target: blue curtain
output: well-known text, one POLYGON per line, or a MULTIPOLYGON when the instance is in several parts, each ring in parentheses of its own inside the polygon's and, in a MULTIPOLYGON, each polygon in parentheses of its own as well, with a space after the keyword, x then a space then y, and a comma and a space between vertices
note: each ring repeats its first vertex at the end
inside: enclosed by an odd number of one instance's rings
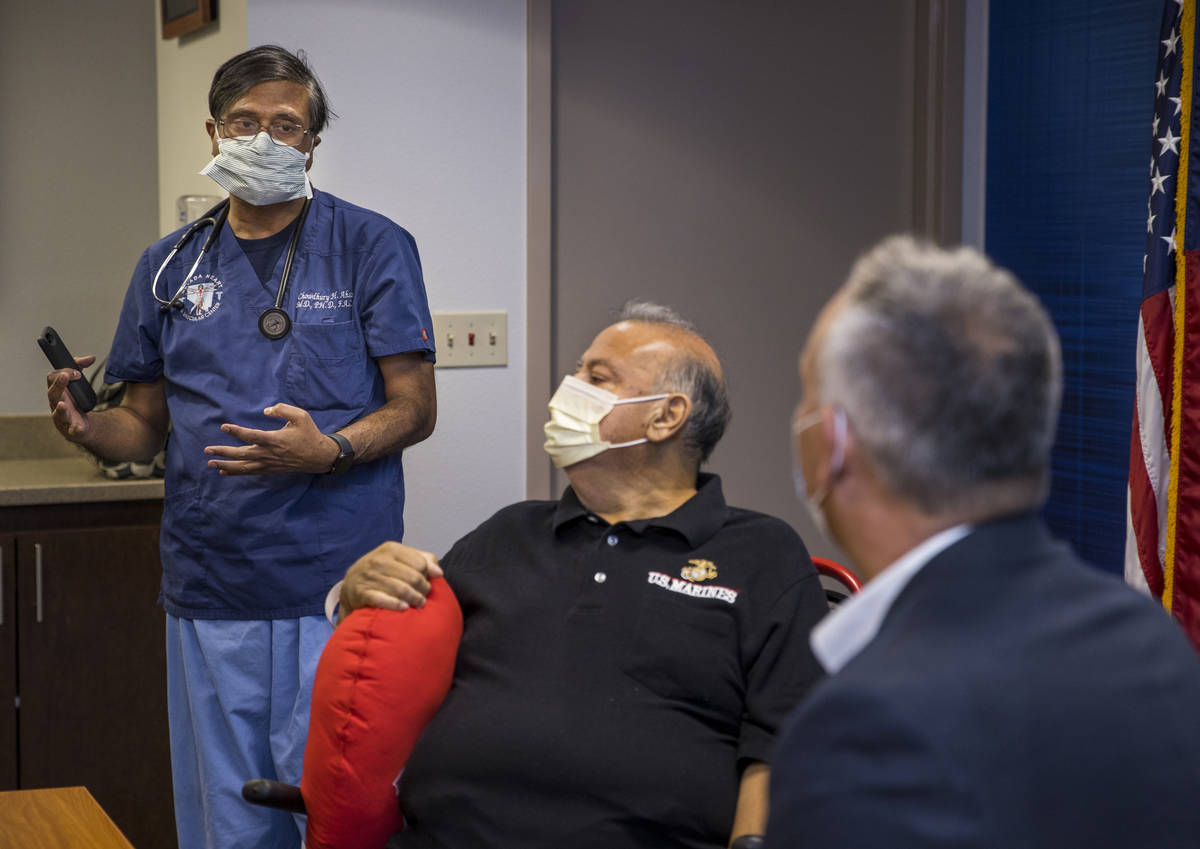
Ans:
POLYGON ((986 214, 986 251, 1013 272, 1045 302, 1062 337, 1065 379, 1063 405, 1053 462, 1053 485, 1045 514, 1057 534, 1070 541, 1082 556, 1105 571, 1122 572, 1130 430, 1134 395, 1134 356, 1146 229, 1156 48, 1164 0, 993 0, 990 5, 986 214))

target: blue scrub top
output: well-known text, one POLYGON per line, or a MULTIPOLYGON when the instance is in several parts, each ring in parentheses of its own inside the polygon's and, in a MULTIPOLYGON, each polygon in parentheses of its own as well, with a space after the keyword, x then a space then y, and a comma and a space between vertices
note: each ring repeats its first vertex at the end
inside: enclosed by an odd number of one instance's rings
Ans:
MULTIPOLYGON (((283 307, 292 318, 292 331, 280 340, 267 340, 258 330, 259 315, 273 304, 284 259, 281 255, 270 284, 261 283, 229 227, 225 225, 183 294, 184 310, 162 311, 150 292, 153 276, 182 231, 171 234, 144 251, 128 289, 106 369, 106 381, 152 382, 163 376, 173 430, 167 451, 162 535, 162 604, 171 615, 187 618, 246 619, 290 618, 323 613, 324 594, 354 560, 384 540, 402 540, 404 491, 401 453, 353 467, 343 475, 286 474, 223 476, 207 466, 206 445, 241 444, 219 430, 225 422, 275 431, 283 422, 263 415, 263 409, 279 401, 306 409, 323 432, 334 431, 378 409, 387 400, 375 358, 411 351, 433 352, 432 327, 416 245, 410 234, 383 216, 316 190, 299 239, 283 307)), ((159 280, 158 295, 165 299, 175 292, 210 231, 201 229, 170 263, 159 280)))

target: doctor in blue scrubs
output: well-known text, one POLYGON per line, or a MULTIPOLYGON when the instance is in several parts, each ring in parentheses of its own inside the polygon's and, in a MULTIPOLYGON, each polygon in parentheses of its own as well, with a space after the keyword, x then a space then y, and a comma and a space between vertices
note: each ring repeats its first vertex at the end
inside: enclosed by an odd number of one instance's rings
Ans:
POLYGON ((47 392, 55 426, 68 439, 111 461, 149 460, 169 436, 161 542, 164 573, 160 598, 167 614, 168 682, 175 806, 181 849, 300 846, 303 825, 288 814, 248 805, 238 795, 243 780, 261 775, 299 784, 314 666, 331 629, 322 613, 324 596, 350 563, 385 540, 402 538, 404 491, 401 450, 430 436, 436 419, 432 328, 416 245, 411 235, 385 217, 310 187, 308 171, 330 113, 324 89, 301 56, 266 45, 235 56, 219 68, 211 84, 207 125, 214 159, 203 170, 231 196, 179 246, 183 229, 147 248, 133 273, 109 357, 105 379, 128 383, 121 407, 81 415, 64 389, 77 370, 52 371, 47 392))

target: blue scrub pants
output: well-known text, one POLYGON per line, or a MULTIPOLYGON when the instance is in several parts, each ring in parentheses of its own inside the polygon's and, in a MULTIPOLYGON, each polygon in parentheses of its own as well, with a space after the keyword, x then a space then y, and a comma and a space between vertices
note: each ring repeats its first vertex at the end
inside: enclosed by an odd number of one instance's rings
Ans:
POLYGON ((241 786, 248 778, 263 777, 299 785, 307 731, 313 679, 320 654, 333 629, 324 616, 262 621, 181 619, 167 614, 168 705, 175 810, 180 849, 298 849, 304 833, 304 817, 247 803, 241 797, 241 786))

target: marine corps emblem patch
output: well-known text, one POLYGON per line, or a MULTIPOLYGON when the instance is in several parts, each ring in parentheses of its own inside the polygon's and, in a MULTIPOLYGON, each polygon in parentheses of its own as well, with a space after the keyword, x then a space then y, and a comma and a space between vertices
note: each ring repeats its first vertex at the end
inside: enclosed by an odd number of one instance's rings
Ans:
POLYGON ((681 577, 692 582, 699 582, 714 579, 718 576, 717 568, 713 562, 703 559, 692 559, 687 562, 691 565, 682 568, 681 573, 681 577))

